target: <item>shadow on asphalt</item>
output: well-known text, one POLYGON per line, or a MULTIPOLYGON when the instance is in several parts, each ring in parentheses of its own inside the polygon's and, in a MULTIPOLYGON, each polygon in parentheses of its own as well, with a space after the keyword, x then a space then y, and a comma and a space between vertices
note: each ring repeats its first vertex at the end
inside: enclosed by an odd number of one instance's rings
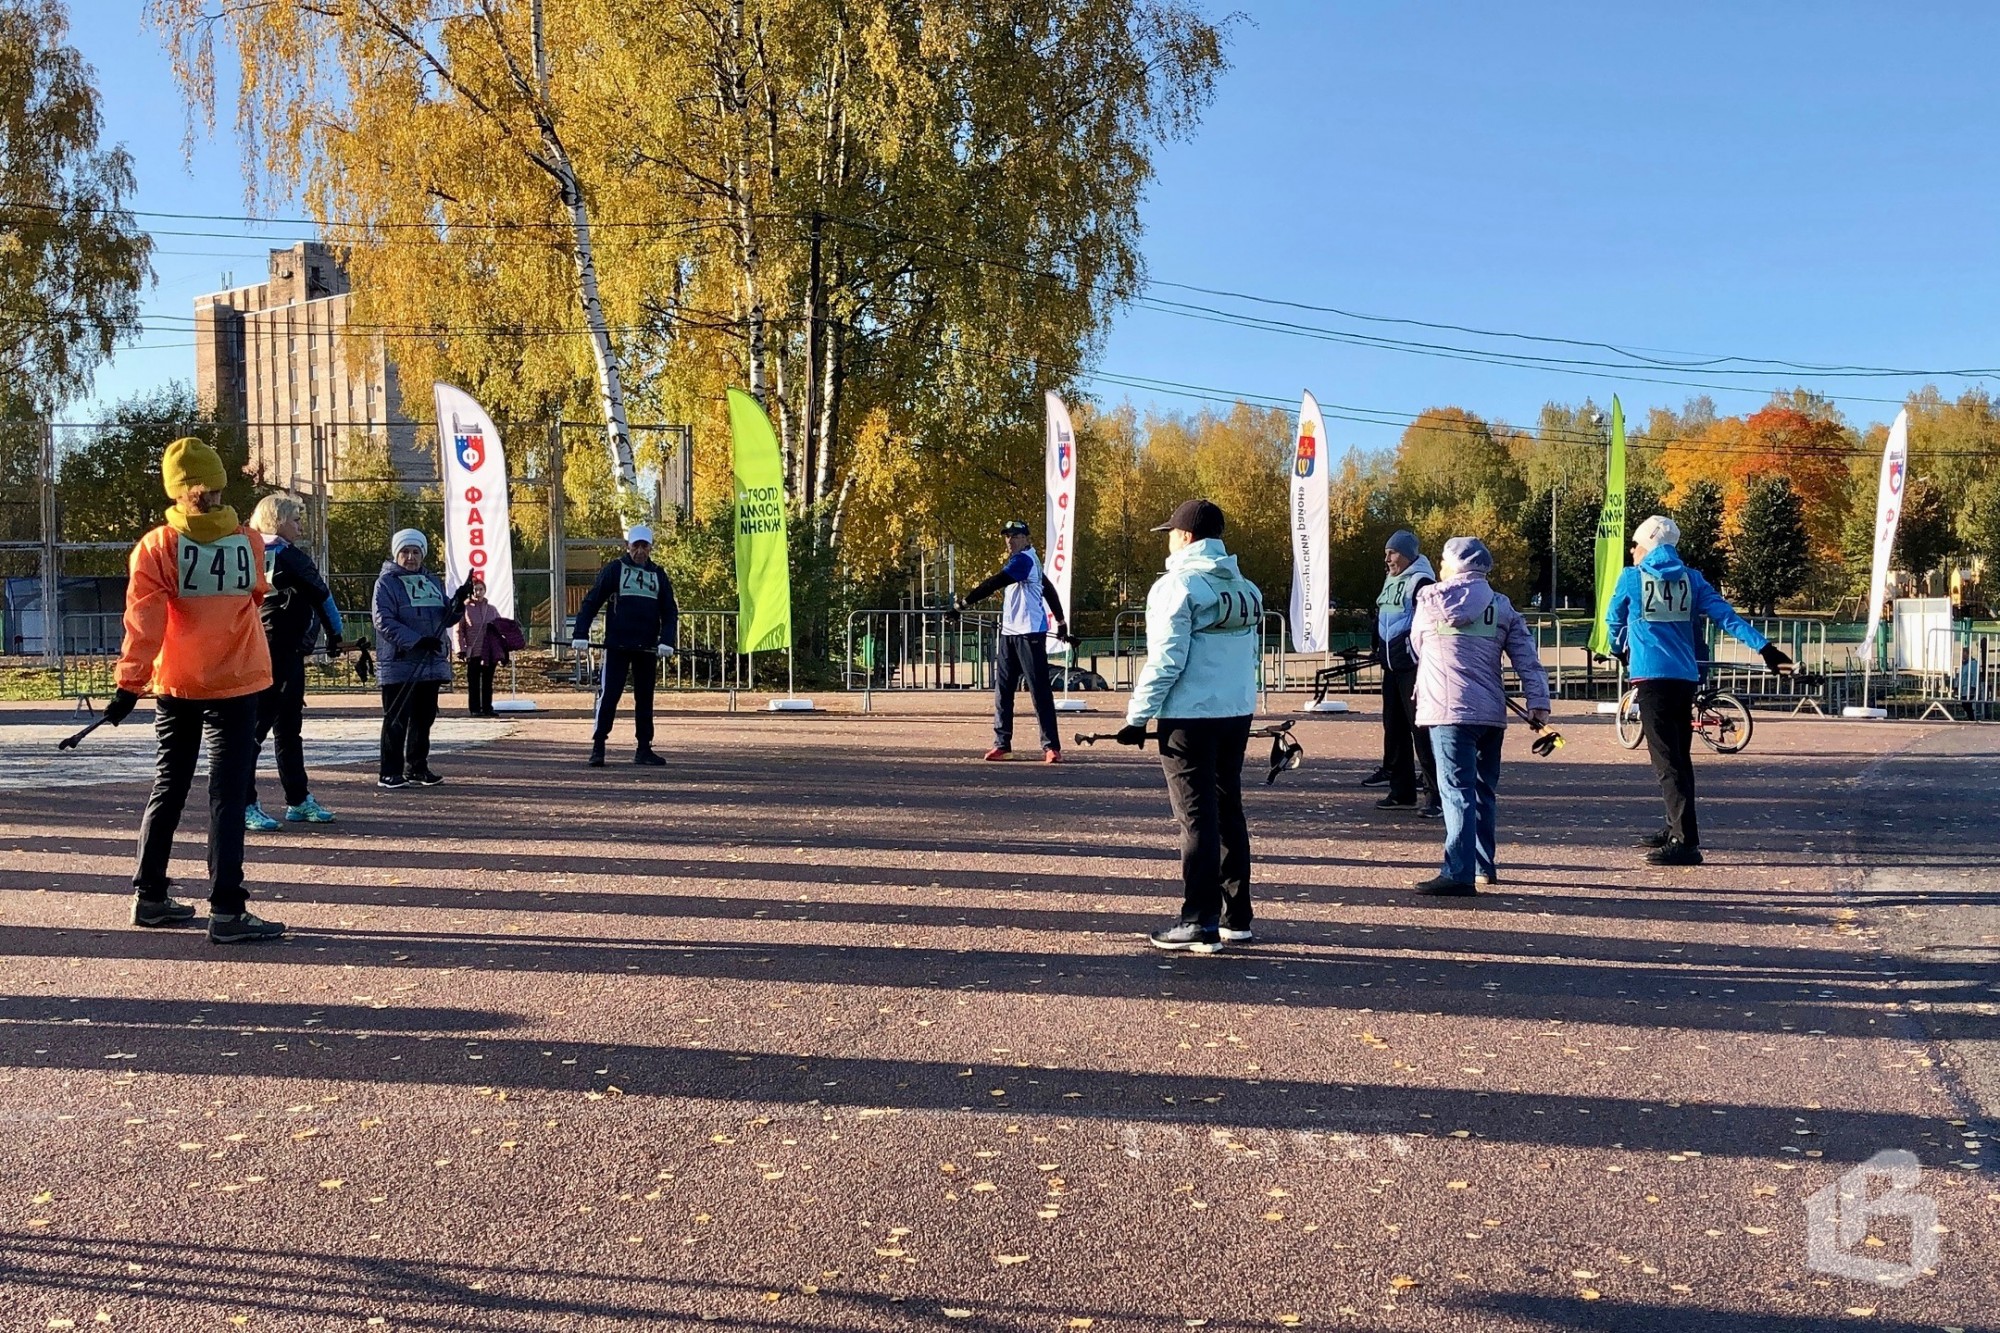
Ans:
POLYGON ((615 1086, 628 1097, 734 1101, 757 1106, 881 1108, 1112 1121, 1123 1127, 1135 1152, 1179 1153, 1211 1127, 1282 1134, 1309 1155, 1318 1134, 1353 1133, 1453 1136, 1572 1149, 1616 1148, 1627 1151, 1861 1161, 1894 1142, 1943 1167, 1958 1153, 1957 1136, 1939 1122, 1902 1114, 1553 1094, 1240 1077, 796 1054, 520 1038, 465 1038, 494 1016, 480 1011, 423 1010, 450 1039, 410 1035, 394 1011, 333 1004, 301 1013, 302 1006, 236 1002, 80 1002, 13 997, 0 1010, 19 1067, 103 1070, 114 1055, 121 1073, 466 1085, 582 1093, 615 1086))

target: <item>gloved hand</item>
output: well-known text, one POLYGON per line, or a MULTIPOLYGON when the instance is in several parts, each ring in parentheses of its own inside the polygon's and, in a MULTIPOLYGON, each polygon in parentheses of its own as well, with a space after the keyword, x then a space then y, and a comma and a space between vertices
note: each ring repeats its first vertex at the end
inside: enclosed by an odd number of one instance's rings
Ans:
POLYGON ((1768 644, 1758 651, 1766 665, 1773 671, 1784 672, 1793 666, 1793 659, 1774 645, 1768 644))
POLYGON ((413 653, 421 655, 427 655, 439 651, 442 647, 442 641, 436 636, 423 636, 417 640, 413 647, 413 653))
POLYGON ((574 637, 571 641, 571 647, 574 652, 581 654, 587 651, 589 647, 588 639, 581 637, 574 637))
POLYGON ((451 595, 448 605, 452 611, 461 610, 469 599, 470 593, 470 580, 460 585, 451 595))
POLYGON ((660 644, 658 650, 659 659, 663 662, 671 662, 677 657, 677 648, 670 644, 660 644))
POLYGON ((968 604, 963 596, 955 596, 952 600, 952 610, 962 612, 966 609, 968 604))
POLYGON ((1531 727, 1538 728, 1546 724, 1550 716, 1549 710, 1542 708, 1529 709, 1528 717, 1531 727))
POLYGON ((1115 738, 1117 744, 1136 746, 1143 745, 1147 737, 1146 728, 1143 723, 1129 723, 1120 729, 1115 738))
POLYGON ((139 699, 137 694, 119 687, 105 706, 102 715, 103 720, 112 725, 117 726, 134 711, 139 699))
POLYGON ((326 645, 324 650, 327 655, 333 657, 338 657, 344 653, 346 646, 342 639, 336 637, 330 640, 326 645))
POLYGON ((1068 642, 1071 638, 1066 620, 1057 619, 1053 623, 1052 630, 1054 637, 1068 642))

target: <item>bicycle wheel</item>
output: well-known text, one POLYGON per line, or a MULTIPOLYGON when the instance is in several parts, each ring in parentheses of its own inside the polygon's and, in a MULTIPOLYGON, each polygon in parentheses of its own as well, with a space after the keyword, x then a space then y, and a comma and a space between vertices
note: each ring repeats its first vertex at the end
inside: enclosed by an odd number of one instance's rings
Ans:
POLYGON ((1755 729, 1750 709, 1733 694, 1717 693, 1703 701, 1696 711, 1695 724, 1696 734, 1716 752, 1726 754, 1738 753, 1748 745, 1755 729))
POLYGON ((1628 688, 1619 699, 1614 723, 1616 736, 1621 746, 1629 750, 1637 749, 1643 740, 1643 734, 1637 700, 1636 688, 1628 688))

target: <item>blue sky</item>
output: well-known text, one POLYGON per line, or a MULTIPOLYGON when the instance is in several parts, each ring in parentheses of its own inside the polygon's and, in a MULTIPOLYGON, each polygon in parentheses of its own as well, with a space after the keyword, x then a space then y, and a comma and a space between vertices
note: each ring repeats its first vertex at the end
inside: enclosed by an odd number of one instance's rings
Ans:
MULTIPOLYGON (((1960 5, 1391 3, 1249 3, 1214 104, 1193 138, 1163 150, 1145 212, 1145 250, 1154 279, 1393 317, 1657 349, 1672 359, 1725 355, 1930 371, 2000 364, 1990 329, 2000 293, 2000 170, 1987 64, 2000 38, 2000 6, 1960 5)), ((1100 368, 1109 373, 1290 400, 1308 386, 1326 403, 1386 410, 1380 423, 1329 422, 1336 441, 1391 446, 1403 417, 1442 403, 1529 425, 1542 403, 1621 394, 1631 417, 1705 389, 1635 382, 1641 372, 1495 365, 1276 334, 1136 308, 1119 313, 1100 368)), ((182 106, 155 36, 139 31, 140 0, 72 0, 74 38, 101 73, 107 134, 137 155, 140 209, 242 214, 240 154, 226 130, 182 165, 182 106)), ((181 316, 229 270, 245 281, 260 272, 264 247, 296 239, 297 230, 144 218, 155 229, 231 234, 163 237, 148 310, 181 316)), ((1851 421, 1883 420, 1925 376, 1850 377, 1765 370, 1732 376, 1667 370, 1652 377, 1705 383, 1723 412, 1753 410, 1773 387, 1802 383, 1840 398, 1851 421)), ((1161 287, 1155 297, 1409 341, 1602 361, 1609 354, 1258 306, 1161 287)), ((160 324, 99 377, 100 401, 193 373, 183 325, 160 324)), ((1199 407, 1197 400, 1099 382, 1099 396, 1167 407, 1199 407)), ((1938 378, 1949 391, 1977 381, 1938 378)))

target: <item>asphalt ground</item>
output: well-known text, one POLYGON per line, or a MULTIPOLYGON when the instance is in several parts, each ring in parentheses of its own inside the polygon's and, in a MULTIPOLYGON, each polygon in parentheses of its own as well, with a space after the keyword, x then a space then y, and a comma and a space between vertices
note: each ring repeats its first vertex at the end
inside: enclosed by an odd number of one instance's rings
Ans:
MULTIPOLYGON (((1072 745, 1067 765, 987 764, 979 700, 881 700, 875 716, 667 712, 658 739, 669 768, 633 768, 622 721, 607 769, 586 769, 580 709, 455 727, 438 789, 379 794, 365 752, 365 712, 315 707, 316 793, 341 821, 251 838, 252 905, 294 928, 283 945, 230 949, 125 924, 147 735, 143 718, 93 737, 65 771, 25 763, 70 727, 66 713, 0 715, 0 1328, 585 1330, 614 1328, 1692 1330, 2000 1328, 2000 1183, 1989 1138, 2000 1022, 1992 731, 1762 717, 1750 753, 1697 757, 1708 865, 1656 871, 1627 843, 1660 822, 1651 770, 1594 715, 1564 712, 1565 749, 1538 760, 1511 734, 1502 781, 1501 886, 1474 900, 1421 899, 1407 885, 1435 871, 1440 826, 1376 809, 1358 781, 1380 749, 1373 715, 1301 720, 1307 766, 1248 793, 1259 891, 1258 941, 1209 957, 1158 954, 1140 937, 1178 909, 1175 839, 1156 760, 1072 745), (1861 1217, 1825 1272, 1809 1265, 1806 1200, 1885 1148, 1915 1153, 1934 1215, 1861 1217), (1934 1244, 1932 1269, 1897 1288, 1854 1276, 1850 1259, 1905 1257, 1934 1244)), ((174 873, 201 881, 202 829, 191 819, 174 873)))

